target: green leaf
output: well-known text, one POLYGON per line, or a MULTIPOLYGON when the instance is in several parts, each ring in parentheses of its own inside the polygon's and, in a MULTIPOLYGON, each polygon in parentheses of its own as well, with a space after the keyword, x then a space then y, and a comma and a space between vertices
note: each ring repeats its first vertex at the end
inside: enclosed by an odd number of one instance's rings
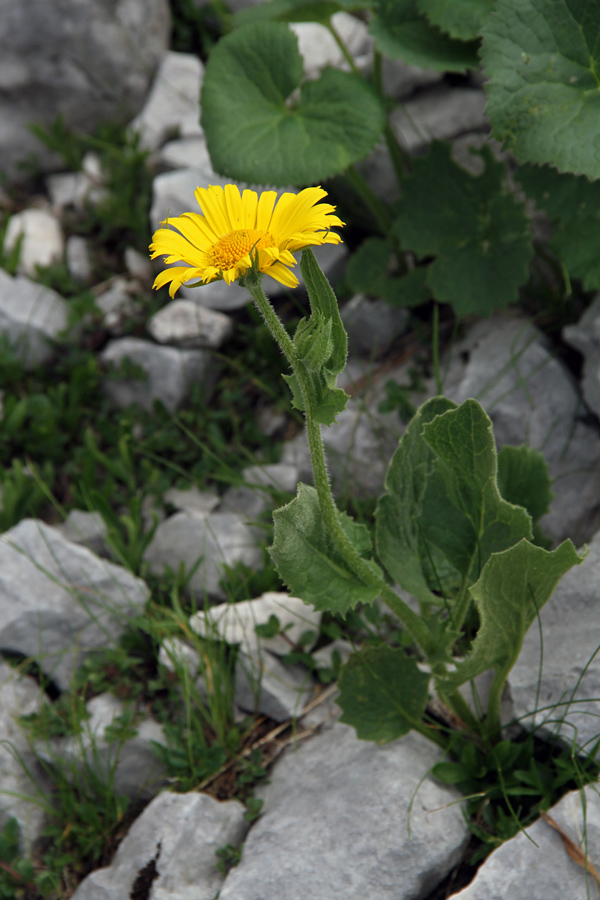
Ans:
MULTIPOLYGON (((293 594, 314 605, 316 609, 344 615, 359 603, 371 603, 377 595, 378 590, 361 584, 336 549, 323 522, 316 489, 299 483, 297 497, 274 513, 274 540, 270 552, 278 572, 293 594)), ((367 528, 356 523, 346 514, 340 513, 340 520, 346 535, 360 554, 365 557, 370 553, 371 543, 367 528)), ((377 566, 371 562, 370 566, 375 574, 381 574, 377 566)))
POLYGON ((385 117, 382 105, 373 89, 360 76, 327 68, 318 80, 302 83, 298 103, 289 97, 302 82, 303 66, 295 35, 283 23, 261 22, 237 30, 221 39, 212 50, 206 68, 201 97, 202 121, 213 166, 220 174, 245 182, 280 186, 313 184, 339 173, 369 153, 382 133, 385 117))
POLYGON ((421 257, 436 255, 428 269, 427 284, 438 301, 450 304, 458 316, 470 314, 487 315, 518 299, 518 287, 526 281, 533 250, 528 221, 523 203, 517 201, 507 187, 505 166, 496 160, 487 145, 476 151, 486 164, 482 175, 474 176, 452 161, 450 145, 434 142, 426 159, 414 159, 412 176, 407 178, 394 229, 404 246, 413 250, 421 257))
POLYGON ((395 740, 408 732, 414 724, 420 723, 427 704, 429 675, 419 670, 415 657, 408 657, 402 649, 379 646, 363 649, 351 656, 347 664, 343 666, 339 683, 340 693, 338 702, 343 711, 340 721, 352 725, 356 730, 358 738, 383 743, 395 740))
POLYGON ((548 467, 542 454, 533 448, 525 445, 518 447, 504 445, 498 453, 498 487, 503 498, 509 502, 524 507, 529 513, 534 524, 548 511, 553 495, 548 467))
POLYGON ((439 604, 442 600, 432 592, 425 570, 428 549, 423 540, 421 520, 425 490, 437 463, 436 456, 423 439, 423 427, 438 415, 457 407, 452 401, 442 397, 435 397, 422 405, 410 423, 392 459, 385 482, 386 494, 380 498, 376 512, 376 545, 379 558, 392 579, 421 602, 439 604))
POLYGON ((545 210, 555 224, 555 232, 549 246, 566 267, 571 278, 580 278, 586 290, 600 290, 600 255, 597 250, 600 243, 600 181, 590 182, 587 177, 560 173, 547 166, 523 165, 517 172, 517 177, 526 193, 534 200, 539 208, 545 210))
POLYGON ((381 238, 371 237, 364 241, 350 259, 345 272, 345 279, 351 290, 372 296, 384 298, 390 305, 408 307, 421 305, 429 300, 430 292, 426 284, 427 270, 426 266, 419 266, 401 277, 391 277, 388 273, 393 250, 389 242, 381 238))
POLYGON ((443 761, 434 765, 431 770, 431 775, 444 784, 458 784, 466 781, 471 777, 471 773, 461 764, 447 761, 443 761))
POLYGON ((600 7, 597 0, 498 0, 483 29, 482 59, 487 77, 488 111, 493 136, 504 142, 520 162, 549 163, 560 170, 600 178, 600 156, 597 151, 600 134, 600 7))
POLYGON ((376 512, 376 542, 379 558, 393 579, 422 603, 442 605, 444 596, 452 595, 464 580, 469 585, 477 579, 490 554, 511 546, 524 537, 531 537, 531 521, 526 511, 503 500, 498 491, 496 479, 496 453, 491 421, 476 400, 467 400, 459 407, 443 397, 437 397, 423 404, 408 428, 392 460, 385 484, 387 492, 380 500, 376 512))
POLYGON ((347 336, 339 312, 337 299, 327 279, 319 267, 313 252, 309 249, 304 249, 302 254, 300 267, 309 297, 312 312, 321 314, 325 320, 331 321, 331 336, 333 343, 333 350, 327 366, 328 373, 332 376, 337 376, 345 369, 347 357, 347 336))
POLYGON ((354 10, 363 10, 372 6, 371 0, 273 0, 241 10, 233 16, 234 27, 238 27, 261 21, 304 22, 312 22, 327 23, 334 14, 340 11, 350 12, 354 10))
POLYGON ((475 70, 478 66, 477 44, 454 40, 429 22, 420 13, 417 0, 380 0, 377 14, 372 18, 369 30, 375 40, 379 51, 392 59, 400 59, 409 64, 442 71, 463 72, 470 68, 475 70))
POLYGON ((548 551, 523 540, 514 546, 489 558, 478 581, 471 588, 471 594, 478 610, 481 624, 469 655, 444 682, 444 690, 452 690, 490 668, 508 668, 514 664, 520 652, 525 634, 565 573, 586 558, 579 555, 571 541, 566 541, 553 551, 548 551))
POLYGON ((494 5, 494 0, 418 0, 419 11, 426 16, 431 23, 455 38, 465 41, 476 39, 494 5))

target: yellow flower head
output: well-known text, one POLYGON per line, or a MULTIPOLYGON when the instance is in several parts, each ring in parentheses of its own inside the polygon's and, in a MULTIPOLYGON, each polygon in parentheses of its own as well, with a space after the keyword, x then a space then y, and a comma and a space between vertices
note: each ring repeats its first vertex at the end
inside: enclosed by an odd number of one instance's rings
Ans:
POLYGON ((278 200, 276 191, 264 191, 259 196, 247 188, 241 195, 237 186, 230 185, 196 189, 195 196, 203 213, 189 212, 161 223, 162 227, 155 232, 150 247, 152 258, 164 256, 167 264, 183 262, 184 266, 172 266, 159 274, 153 285, 157 289, 170 282, 169 295, 173 297, 180 286, 189 280, 198 279, 205 283, 222 278, 230 285, 252 265, 251 251, 258 251, 258 268, 288 287, 296 287, 299 281, 289 268, 297 263, 292 253, 308 246, 340 243, 341 237, 328 229, 345 224, 334 214, 335 206, 318 202, 327 194, 319 187, 306 188, 298 193, 283 193, 278 200))

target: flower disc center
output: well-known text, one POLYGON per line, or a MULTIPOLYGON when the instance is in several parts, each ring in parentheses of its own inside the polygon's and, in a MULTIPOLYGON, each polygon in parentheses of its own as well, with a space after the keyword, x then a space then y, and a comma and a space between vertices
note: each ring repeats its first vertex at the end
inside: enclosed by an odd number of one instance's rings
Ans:
POLYGON ((240 229, 231 231, 219 239, 212 247, 212 263, 216 268, 224 270, 231 269, 254 248, 259 249, 276 246, 274 239, 268 232, 255 229, 240 229))

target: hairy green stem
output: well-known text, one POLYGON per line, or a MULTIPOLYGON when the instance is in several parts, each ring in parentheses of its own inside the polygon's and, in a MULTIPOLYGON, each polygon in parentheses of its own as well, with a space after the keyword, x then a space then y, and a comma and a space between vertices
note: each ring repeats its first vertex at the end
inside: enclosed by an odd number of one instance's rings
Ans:
POLYGON ((319 503, 325 525, 337 549, 351 570, 362 583, 375 589, 403 623, 413 638, 427 656, 435 650, 433 639, 426 624, 367 563, 356 550, 346 535, 342 527, 338 510, 334 500, 328 476, 320 425, 314 418, 312 408, 312 392, 304 368, 298 359, 296 348, 260 286, 260 277, 250 271, 245 277, 244 282, 265 322, 287 359, 295 374, 301 389, 304 402, 308 440, 319 503))
POLYGON ((471 709, 468 703, 459 691, 455 690, 447 693, 442 691, 438 692, 441 701, 471 730, 477 733, 481 730, 481 724, 471 709))

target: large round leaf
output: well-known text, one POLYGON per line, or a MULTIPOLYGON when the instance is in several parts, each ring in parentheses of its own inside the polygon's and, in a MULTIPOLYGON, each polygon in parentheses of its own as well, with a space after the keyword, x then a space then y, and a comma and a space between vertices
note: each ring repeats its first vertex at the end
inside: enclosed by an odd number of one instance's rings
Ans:
POLYGON ((550 163, 562 171, 568 171, 594 178, 600 177, 600 3, 596 0, 498 0, 483 30, 482 58, 487 76, 488 112, 494 137, 503 140, 521 162, 550 163))
POLYGON ((400 59, 409 64, 444 71, 464 72, 469 68, 478 68, 477 44, 473 42, 456 41, 433 25, 421 14, 416 0, 380 0, 378 12, 371 20, 370 32, 375 39, 379 51, 392 59, 400 59))
POLYGON ((241 181, 279 186, 313 184, 342 172, 349 166, 369 153, 383 132, 384 110, 374 91, 358 76, 327 68, 318 80, 303 83, 298 103, 291 96, 303 79, 303 67, 295 36, 284 23, 264 22, 239 29, 221 40, 212 52, 206 68, 201 100, 202 121, 213 166, 220 174, 241 181))
POLYGON ((418 0, 418 5, 421 12, 426 15, 430 22, 455 38, 462 40, 472 40, 476 39, 487 18, 493 8, 494 0, 418 0))

